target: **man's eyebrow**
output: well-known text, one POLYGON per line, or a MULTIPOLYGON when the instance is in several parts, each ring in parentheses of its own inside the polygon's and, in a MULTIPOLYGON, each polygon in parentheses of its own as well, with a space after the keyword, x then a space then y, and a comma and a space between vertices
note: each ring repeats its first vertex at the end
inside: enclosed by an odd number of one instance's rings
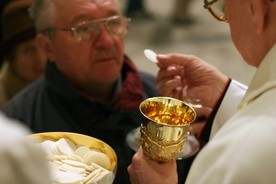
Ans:
POLYGON ((94 19, 92 17, 86 14, 80 14, 78 15, 77 16, 73 18, 72 22, 72 26, 73 25, 81 21, 94 19))

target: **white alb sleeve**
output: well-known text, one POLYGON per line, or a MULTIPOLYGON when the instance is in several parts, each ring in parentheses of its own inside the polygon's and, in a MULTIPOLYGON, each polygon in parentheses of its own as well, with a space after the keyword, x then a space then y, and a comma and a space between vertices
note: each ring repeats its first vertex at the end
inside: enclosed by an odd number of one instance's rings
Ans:
POLYGON ((17 184, 21 183, 28 184, 52 184, 51 180, 46 155, 43 151, 41 147, 39 147, 37 143, 33 143, 26 139, 26 135, 31 133, 26 127, 22 126, 19 122, 9 119, 0 113, 0 184, 17 184))
POLYGON ((246 92, 247 88, 247 86, 238 82, 234 80, 231 80, 231 82, 224 97, 222 101, 215 117, 213 123, 211 131, 210 138, 211 139, 215 134, 234 113, 236 112, 238 105, 242 99, 246 92))

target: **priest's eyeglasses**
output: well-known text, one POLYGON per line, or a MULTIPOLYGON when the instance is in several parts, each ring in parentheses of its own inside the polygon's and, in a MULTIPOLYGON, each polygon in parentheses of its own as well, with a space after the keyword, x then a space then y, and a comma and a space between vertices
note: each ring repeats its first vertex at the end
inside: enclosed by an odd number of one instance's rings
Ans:
POLYGON ((217 20, 222 21, 227 21, 225 15, 225 0, 204 0, 204 8, 209 10, 209 11, 217 20))

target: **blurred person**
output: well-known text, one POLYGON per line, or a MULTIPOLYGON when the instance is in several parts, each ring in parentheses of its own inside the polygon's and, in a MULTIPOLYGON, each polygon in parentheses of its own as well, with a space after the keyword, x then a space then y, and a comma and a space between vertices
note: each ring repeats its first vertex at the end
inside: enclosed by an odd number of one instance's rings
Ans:
POLYGON ((41 76, 44 72, 46 61, 46 57, 38 46, 35 40, 36 33, 33 21, 26 10, 32 5, 33 1, 31 0, 14 0, 7 4, 3 10, 1 16, 1 28, 3 35, 1 42, 0 48, 1 56, 4 58, 3 65, 0 72, 0 109, 14 96, 20 91, 36 79, 41 76))
POLYGON ((37 41, 48 59, 44 76, 33 83, 3 108, 4 113, 11 117, 21 121, 35 133, 57 131, 80 133, 100 139, 110 145, 115 151, 118 157, 118 168, 114 183, 129 183, 127 168, 134 153, 125 141, 127 133, 140 125, 142 117, 138 109, 140 102, 146 98, 157 95, 155 77, 143 72, 139 72, 133 62, 124 53, 124 39, 128 30, 129 19, 123 16, 121 12, 119 2, 115 0, 37 0, 30 11, 35 22, 37 33, 37 41))
POLYGON ((165 44, 170 41, 174 31, 174 25, 189 26, 193 25, 197 21, 192 17, 190 8, 191 6, 192 1, 190 0, 176 0, 173 7, 171 14, 171 15, 164 17, 159 17, 156 22, 156 26, 155 26, 151 36, 151 42, 153 42, 153 44, 165 44))
POLYGON ((147 12, 144 2, 144 0, 128 0, 126 10, 125 12, 126 16, 130 17, 131 18, 135 18, 133 19, 137 18, 146 19, 153 17, 147 12))
POLYGON ((190 9, 192 0, 176 0, 173 11, 172 15, 172 19, 173 23, 175 23, 183 25, 189 25, 195 22, 195 21, 191 16, 191 14, 190 9))
MULTIPOLYGON (((228 22, 233 42, 246 63, 257 68, 248 88, 223 74, 218 70, 195 56, 178 54, 158 55, 158 64, 160 68, 157 79, 159 92, 165 96, 171 96, 183 100, 187 98, 198 98, 207 106, 213 109, 209 120, 202 131, 209 141, 198 154, 191 166, 186 182, 187 184, 206 183, 276 183, 275 171, 276 135, 276 115, 275 111, 276 105, 274 101, 276 94, 276 74, 274 70, 276 66, 276 0, 215 0, 211 1, 205 0, 204 5, 217 19, 228 22)), ((135 155, 128 169, 132 183, 149 183, 154 184, 177 183, 176 165, 174 161, 166 163, 158 163, 146 157, 141 148, 135 155)))
POLYGON ((46 159, 46 156, 42 149, 33 143, 26 139, 27 134, 28 135, 32 133, 29 130, 18 122, 10 119, 6 117, 0 112, 0 184, 47 184, 51 183, 50 179, 50 175, 46 159))

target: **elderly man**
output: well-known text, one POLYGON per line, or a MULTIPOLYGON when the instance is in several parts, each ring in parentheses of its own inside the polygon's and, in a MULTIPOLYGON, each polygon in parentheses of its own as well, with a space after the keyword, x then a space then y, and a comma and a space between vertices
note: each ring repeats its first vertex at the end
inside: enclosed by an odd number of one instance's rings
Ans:
POLYGON ((114 149, 118 157, 118 165, 115 183, 129 183, 127 168, 134 153, 127 145, 125 139, 128 132, 141 124, 138 107, 141 101, 146 98, 157 95, 154 77, 138 71, 131 60, 124 53, 124 37, 127 33, 129 20, 121 14, 118 0, 37 0, 31 10, 31 14, 34 19, 37 32, 37 41, 49 60, 46 67, 45 77, 37 81, 2 109, 8 116, 22 121, 34 132, 66 131, 79 133, 95 137, 104 141, 114 149))
MULTIPOLYGON (((276 167, 276 136, 275 132, 276 128, 276 105, 275 101, 276 93, 276 74, 274 70, 276 66, 276 0, 205 0, 204 6, 219 20, 228 22, 233 41, 246 63, 257 68, 256 72, 247 90, 244 86, 222 74, 215 68, 194 56, 175 54, 162 55, 158 56, 160 70, 158 74, 158 88, 161 94, 181 99, 187 98, 199 98, 205 105, 213 108, 211 117, 215 117, 214 121, 209 121, 203 130, 204 134, 209 136, 210 140, 197 156, 190 169, 186 182, 191 184, 202 183, 276 183, 276 177, 275 173, 276 167), (235 113, 232 105, 241 100, 235 113)), ((133 159, 132 163, 128 169, 132 183, 149 183, 154 184, 177 183, 176 165, 174 161, 160 164, 146 157, 140 149, 133 159)))

